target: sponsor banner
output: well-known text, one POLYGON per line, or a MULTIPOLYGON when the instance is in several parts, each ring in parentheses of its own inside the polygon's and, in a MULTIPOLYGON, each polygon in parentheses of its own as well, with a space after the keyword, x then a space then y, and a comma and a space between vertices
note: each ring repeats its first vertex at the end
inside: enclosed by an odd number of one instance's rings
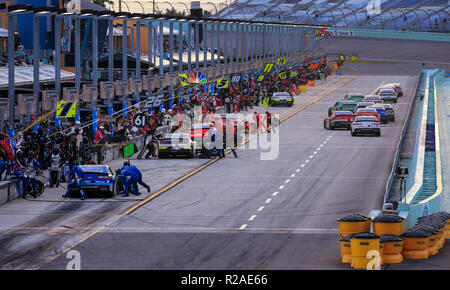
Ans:
POLYGON ((343 36, 352 37, 354 36, 354 32, 353 31, 343 30, 332 30, 328 31, 331 35, 336 36, 343 36))

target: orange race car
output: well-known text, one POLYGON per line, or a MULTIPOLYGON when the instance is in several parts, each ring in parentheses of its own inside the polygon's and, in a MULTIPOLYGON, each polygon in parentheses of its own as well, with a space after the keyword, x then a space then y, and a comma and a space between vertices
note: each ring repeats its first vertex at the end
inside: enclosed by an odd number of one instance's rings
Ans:
POLYGON ((380 116, 376 109, 372 108, 361 108, 356 111, 356 117, 361 116, 374 116, 376 117, 378 122, 380 122, 380 116))

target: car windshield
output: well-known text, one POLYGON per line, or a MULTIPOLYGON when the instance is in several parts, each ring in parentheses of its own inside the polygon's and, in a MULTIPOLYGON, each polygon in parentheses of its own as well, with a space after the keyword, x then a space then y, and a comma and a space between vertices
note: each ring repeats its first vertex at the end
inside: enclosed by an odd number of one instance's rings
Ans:
POLYGON ((209 129, 211 126, 211 124, 194 124, 192 127, 193 130, 204 129, 209 129))
POLYGON ((91 166, 87 165, 89 166, 80 166, 80 167, 86 175, 87 174, 91 174, 104 175, 108 175, 108 168, 105 166, 91 166))
POLYGON ((381 92, 380 90, 380 95, 395 95, 395 91, 391 90, 382 90, 381 92))
POLYGON ((376 121, 375 117, 358 117, 356 120, 356 122, 376 122, 376 121))
POLYGON ((274 94, 273 97, 274 100, 282 100, 286 99, 290 100, 293 98, 288 94, 274 94))
POLYGON ((353 114, 352 112, 346 111, 339 111, 334 114, 337 116, 352 116, 353 114))

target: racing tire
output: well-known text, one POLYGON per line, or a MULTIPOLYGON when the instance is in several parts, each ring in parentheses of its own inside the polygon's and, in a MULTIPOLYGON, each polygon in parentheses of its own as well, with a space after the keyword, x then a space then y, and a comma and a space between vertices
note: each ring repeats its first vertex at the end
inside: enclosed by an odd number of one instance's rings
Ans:
POLYGON ((326 125, 326 121, 324 119, 324 125, 323 125, 325 129, 328 129, 326 125))
POLYGON ((354 132, 351 132, 351 135, 354 137, 358 135, 354 132))
POLYGON ((397 103, 397 100, 392 101, 395 103, 397 103))
POLYGON ((331 130, 335 130, 335 126, 331 124, 329 126, 331 130))
POLYGON ((381 135, 381 131, 378 131, 375 136, 380 137, 381 135))
POLYGON ((168 154, 159 154, 158 152, 158 159, 164 159, 168 158, 168 154))
POLYGON ((45 189, 45 187, 43 183, 41 181, 37 180, 36 181, 36 186, 37 190, 36 197, 37 197, 41 196, 45 189))

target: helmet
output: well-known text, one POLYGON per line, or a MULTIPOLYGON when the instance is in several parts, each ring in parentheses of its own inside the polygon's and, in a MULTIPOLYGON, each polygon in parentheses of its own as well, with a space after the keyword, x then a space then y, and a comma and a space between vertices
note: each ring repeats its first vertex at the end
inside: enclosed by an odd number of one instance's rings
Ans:
POLYGON ((130 166, 130 161, 128 160, 124 162, 123 165, 126 166, 130 166))
POLYGON ((28 154, 28 158, 31 158, 29 159, 34 158, 34 152, 33 151, 29 151, 28 154))
POLYGON ((79 161, 77 160, 73 161, 73 163, 74 167, 76 164, 78 166, 79 165, 79 161))
POLYGON ((23 155, 23 151, 21 149, 17 149, 16 154, 17 155, 23 155))
POLYGON ((99 129, 101 130, 105 129, 104 126, 100 126, 99 129))
POLYGON ((81 124, 81 122, 80 121, 76 121, 75 124, 76 126, 80 126, 81 124))

